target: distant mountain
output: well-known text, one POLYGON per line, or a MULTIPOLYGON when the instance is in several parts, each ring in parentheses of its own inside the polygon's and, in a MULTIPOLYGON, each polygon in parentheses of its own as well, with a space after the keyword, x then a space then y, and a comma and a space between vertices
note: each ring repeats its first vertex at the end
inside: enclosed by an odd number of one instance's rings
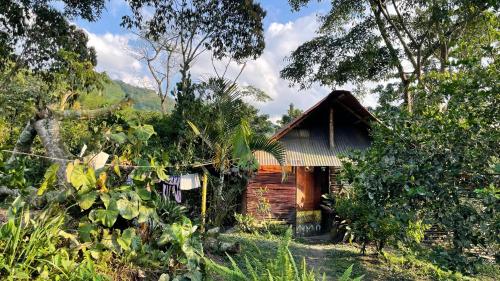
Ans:
MULTIPOLYGON (((133 108, 137 110, 162 112, 161 111, 160 99, 154 91, 144 88, 131 85, 119 80, 112 80, 104 86, 104 88, 101 92, 84 95, 80 98, 81 105, 86 108, 96 108, 117 103, 120 102, 127 94, 134 102, 133 108)), ((167 107, 170 113, 173 109, 175 102, 172 98, 167 98, 167 107)))

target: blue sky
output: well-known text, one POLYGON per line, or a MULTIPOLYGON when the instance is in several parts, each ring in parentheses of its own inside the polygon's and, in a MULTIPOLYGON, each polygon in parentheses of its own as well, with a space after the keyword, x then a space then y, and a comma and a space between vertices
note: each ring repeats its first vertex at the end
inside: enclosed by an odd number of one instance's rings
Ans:
MULTIPOLYGON (((279 72, 285 64, 284 59, 296 48, 301 44, 313 38, 318 27, 317 15, 328 11, 330 1, 314 2, 298 12, 292 12, 287 0, 266 0, 260 1, 267 14, 264 21, 266 48, 262 56, 256 60, 248 62, 237 82, 242 85, 252 85, 266 92, 274 100, 264 103, 250 101, 263 113, 269 114, 274 121, 287 110, 289 103, 294 103, 297 107, 305 110, 326 95, 331 89, 315 85, 308 90, 300 91, 295 88, 290 88, 287 82, 279 77, 279 72)), ((129 31, 120 27, 121 17, 129 11, 127 4, 124 0, 110 0, 100 20, 92 23, 77 19, 74 23, 85 29, 89 36, 89 44, 96 49, 98 58, 98 71, 105 71, 114 79, 119 79, 138 86, 151 86, 151 78, 142 62, 133 57, 130 53, 134 40, 129 31)), ((200 57, 192 68, 192 78, 201 80, 211 75, 212 67, 209 54, 200 57)), ((228 78, 235 77, 239 71, 241 66, 231 65, 228 71, 228 78)), ((364 105, 374 105, 373 100, 366 100, 364 105)))

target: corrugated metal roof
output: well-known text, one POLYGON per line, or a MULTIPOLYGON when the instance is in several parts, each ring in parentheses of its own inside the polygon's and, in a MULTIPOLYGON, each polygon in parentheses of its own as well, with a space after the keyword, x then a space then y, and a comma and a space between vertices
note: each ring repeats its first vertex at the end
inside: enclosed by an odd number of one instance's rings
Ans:
MULTIPOLYGON (((348 153, 354 149, 366 149, 369 145, 369 140, 359 131, 353 127, 335 127, 335 146, 331 149, 326 134, 316 133, 306 133, 300 132, 295 129, 288 133, 279 140, 286 147, 286 166, 341 166, 340 155, 348 153)), ((280 165, 269 153, 259 151, 254 154, 261 165, 280 165)))

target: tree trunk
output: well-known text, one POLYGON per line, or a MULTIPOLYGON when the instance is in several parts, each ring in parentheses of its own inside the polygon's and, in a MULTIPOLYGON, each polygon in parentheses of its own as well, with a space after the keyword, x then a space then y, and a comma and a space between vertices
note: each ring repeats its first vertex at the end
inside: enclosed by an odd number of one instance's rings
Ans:
POLYGON ((161 103, 161 107, 162 113, 163 115, 167 115, 167 101, 166 96, 164 99, 162 96, 160 103, 161 103))
POLYGON ((446 41, 442 43, 440 47, 440 70, 441 72, 445 72, 447 70, 448 58, 448 49, 446 41))
MULTIPOLYGON (((21 133, 14 149, 15 152, 30 152, 35 136, 38 135, 46 152, 46 157, 51 158, 51 163, 58 163, 60 166, 57 175, 58 184, 62 186, 66 186, 66 177, 65 172, 67 163, 73 158, 67 150, 62 140, 60 129, 60 119, 80 119, 78 120, 97 118, 114 112, 132 104, 132 100, 128 97, 118 103, 104 108, 89 110, 75 110, 49 111, 49 109, 41 110, 36 114, 37 118, 42 118, 35 121, 30 120, 21 133)), ((16 160, 14 152, 6 163, 11 163, 16 160)))
POLYGON ((51 158, 51 161, 60 165, 59 169, 57 173, 58 183, 63 186, 64 186, 66 182, 65 177, 65 172, 67 161, 70 155, 63 144, 60 132, 60 124, 58 120, 53 117, 48 117, 43 119, 38 120, 34 123, 34 127, 36 130, 46 151, 46 156, 51 158))
POLYGON ((414 99, 412 94, 410 90, 409 91, 410 81, 406 79, 407 80, 403 80, 403 97, 404 103, 406 106, 408 112, 411 113, 413 112, 413 107, 414 99))
POLYGON ((12 164, 15 160, 17 155, 16 152, 28 153, 31 151, 31 147, 35 137, 37 133, 33 125, 34 121, 29 120, 20 135, 15 145, 14 150, 7 162, 7 164, 12 164))

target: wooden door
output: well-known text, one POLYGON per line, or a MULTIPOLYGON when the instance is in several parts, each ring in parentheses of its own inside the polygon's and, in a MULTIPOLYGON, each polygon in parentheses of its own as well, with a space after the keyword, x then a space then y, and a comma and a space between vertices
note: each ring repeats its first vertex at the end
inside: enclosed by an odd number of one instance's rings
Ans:
POLYGON ((314 167, 307 168, 305 167, 297 167, 296 179, 297 183, 297 210, 315 210, 319 209, 319 205, 321 198, 321 180, 316 178, 317 173, 314 172, 314 167))

